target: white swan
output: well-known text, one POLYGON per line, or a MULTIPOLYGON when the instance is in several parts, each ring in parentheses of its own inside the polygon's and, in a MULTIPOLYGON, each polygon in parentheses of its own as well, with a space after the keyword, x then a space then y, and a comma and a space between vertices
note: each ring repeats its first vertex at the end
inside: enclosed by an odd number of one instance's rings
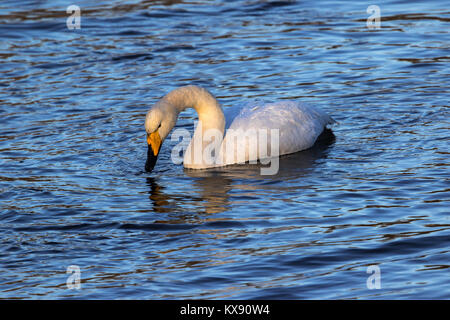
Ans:
POLYGON ((153 170, 162 144, 176 124, 179 113, 189 107, 193 108, 198 112, 199 121, 189 145, 186 150, 184 157, 184 167, 194 169, 202 169, 223 166, 230 164, 264 159, 260 150, 272 150, 270 155, 266 153, 268 157, 292 153, 310 148, 328 124, 334 123, 333 119, 320 109, 296 102, 288 101, 269 104, 255 104, 227 110, 226 118, 218 101, 206 89, 191 85, 178 88, 172 91, 159 100, 146 114, 145 127, 147 133, 148 155, 145 170, 149 171, 153 170), (245 140, 238 140, 244 136, 245 140), (210 157, 203 156, 208 153, 210 157))

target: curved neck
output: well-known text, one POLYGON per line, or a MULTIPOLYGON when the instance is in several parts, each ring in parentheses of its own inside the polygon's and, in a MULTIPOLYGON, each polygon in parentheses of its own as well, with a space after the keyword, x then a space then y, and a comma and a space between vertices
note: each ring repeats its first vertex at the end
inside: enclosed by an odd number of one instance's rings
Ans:
POLYGON ((176 109, 178 114, 187 108, 194 108, 197 112, 199 120, 202 124, 203 130, 208 129, 217 129, 223 133, 225 126, 225 118, 220 105, 210 92, 200 87, 191 85, 178 88, 172 91, 162 98, 162 102, 166 102, 176 109))
POLYGON ((165 109, 169 108, 172 109, 169 113, 173 116, 171 126, 174 126, 179 113, 189 107, 193 108, 197 111, 199 119, 196 129, 184 156, 184 166, 190 168, 204 168, 211 165, 217 153, 223 139, 225 128, 225 118, 220 105, 216 99, 205 89, 195 86, 185 86, 172 91, 162 98, 160 102, 165 109), (215 150, 210 152, 211 156, 205 156, 204 150, 215 150))

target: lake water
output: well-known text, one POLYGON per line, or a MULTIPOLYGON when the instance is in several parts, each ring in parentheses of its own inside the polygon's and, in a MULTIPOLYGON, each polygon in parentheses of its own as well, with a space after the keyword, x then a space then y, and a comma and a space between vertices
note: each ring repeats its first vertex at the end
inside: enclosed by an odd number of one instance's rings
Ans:
MULTIPOLYGON (((0 298, 61 299, 450 299, 449 146, 450 13, 447 1, 423 1, 415 4, 401 0, 356 3, 329 1, 84 1, 75 2, 81 9, 81 29, 70 29, 66 26, 68 1, 6 1, 0 3, 0 298), (194 172, 172 163, 169 155, 176 142, 166 141, 153 173, 144 172, 147 148, 143 121, 148 108, 168 91, 188 83, 207 87, 221 102, 224 109, 256 99, 268 101, 299 100, 321 107, 339 123, 331 127, 334 133, 309 150, 280 158, 280 171, 274 176, 261 176, 257 165, 232 166, 219 170, 194 172), (372 4, 380 6, 381 28, 369 29, 367 7, 372 4), (68 266, 78 266, 81 278, 80 289, 73 288, 75 274, 66 273, 68 266), (371 287, 381 278, 379 289, 371 287)), ((185 111, 177 125, 193 131, 195 110, 185 111)))

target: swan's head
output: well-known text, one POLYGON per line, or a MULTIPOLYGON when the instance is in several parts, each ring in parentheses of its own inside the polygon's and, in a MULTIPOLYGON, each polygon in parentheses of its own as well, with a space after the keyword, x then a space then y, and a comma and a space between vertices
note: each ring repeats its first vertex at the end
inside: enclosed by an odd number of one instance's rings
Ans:
POLYGON ((177 111, 168 104, 158 103, 150 109, 146 115, 145 126, 147 137, 148 148, 147 155, 147 160, 145 166, 145 170, 149 172, 153 170, 162 144, 176 123, 177 111))

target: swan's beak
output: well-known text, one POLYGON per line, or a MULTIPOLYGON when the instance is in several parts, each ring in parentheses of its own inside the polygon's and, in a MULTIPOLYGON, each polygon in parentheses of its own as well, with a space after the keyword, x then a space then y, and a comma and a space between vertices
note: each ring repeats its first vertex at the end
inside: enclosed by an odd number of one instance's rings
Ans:
POLYGON ((145 166, 145 170, 150 173, 153 169, 156 163, 159 152, 161 147, 162 141, 160 136, 158 130, 150 134, 147 134, 147 141, 148 145, 147 160, 145 166))

